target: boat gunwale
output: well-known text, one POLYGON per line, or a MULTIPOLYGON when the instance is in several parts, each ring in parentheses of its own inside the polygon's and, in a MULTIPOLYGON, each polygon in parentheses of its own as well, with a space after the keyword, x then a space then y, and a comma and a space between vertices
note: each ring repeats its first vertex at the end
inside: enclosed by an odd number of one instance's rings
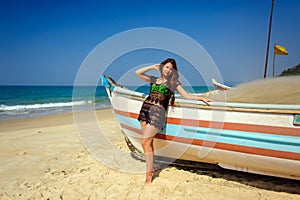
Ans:
MULTIPOLYGON (((264 104, 244 103, 222 102, 209 102, 210 105, 206 105, 205 103, 201 101, 181 99, 176 99, 174 107, 183 107, 200 109, 213 110, 222 110, 227 111, 246 112, 264 113, 283 114, 300 114, 300 105, 296 104, 264 104)), ((147 96, 147 94, 139 92, 134 91, 117 85, 114 89, 113 93, 117 93, 127 97, 133 100, 143 101, 147 96)))

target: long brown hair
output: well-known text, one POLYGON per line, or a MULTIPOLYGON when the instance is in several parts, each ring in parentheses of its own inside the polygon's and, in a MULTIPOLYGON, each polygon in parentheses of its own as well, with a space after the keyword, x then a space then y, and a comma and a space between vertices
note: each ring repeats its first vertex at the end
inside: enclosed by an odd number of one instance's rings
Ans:
POLYGON ((170 63, 172 64, 173 68, 172 72, 168 78, 168 82, 167 85, 170 89, 172 91, 171 100, 171 105, 173 106, 175 101, 175 97, 174 92, 179 82, 179 75, 177 67, 177 64, 175 60, 171 58, 167 58, 167 59, 161 62, 160 71, 162 74, 163 67, 165 64, 170 63))

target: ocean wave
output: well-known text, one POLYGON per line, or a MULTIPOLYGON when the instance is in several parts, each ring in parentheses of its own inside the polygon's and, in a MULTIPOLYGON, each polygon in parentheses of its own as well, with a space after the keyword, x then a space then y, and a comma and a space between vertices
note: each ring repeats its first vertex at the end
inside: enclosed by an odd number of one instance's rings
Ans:
POLYGON ((51 108, 68 107, 75 106, 79 106, 88 105, 94 103, 91 101, 77 101, 73 102, 65 102, 49 103, 39 104, 21 105, 14 105, 10 106, 4 105, 0 105, 0 111, 18 111, 33 110, 46 109, 51 108))

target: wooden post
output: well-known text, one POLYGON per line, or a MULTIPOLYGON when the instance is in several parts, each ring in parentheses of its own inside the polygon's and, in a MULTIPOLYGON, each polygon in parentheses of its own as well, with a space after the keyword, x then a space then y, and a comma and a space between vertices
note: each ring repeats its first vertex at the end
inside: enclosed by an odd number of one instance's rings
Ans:
POLYGON ((266 78, 267 70, 268 63, 269 47, 270 43, 270 39, 272 24, 272 19, 274 4, 274 0, 272 0, 271 12, 270 17, 269 29, 268 36, 267 50, 266 55, 265 65, 264 74, 264 79, 266 78))

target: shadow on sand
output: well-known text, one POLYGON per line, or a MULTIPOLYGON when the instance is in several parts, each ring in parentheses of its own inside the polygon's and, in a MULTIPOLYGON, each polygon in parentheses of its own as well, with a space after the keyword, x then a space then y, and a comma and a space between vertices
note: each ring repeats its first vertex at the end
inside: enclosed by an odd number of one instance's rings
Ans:
MULTIPOLYGON (((189 171, 196 174, 201 175, 205 175, 214 178, 225 179, 223 180, 233 181, 249 186, 261 189, 280 192, 284 192, 294 194, 300 194, 300 180, 296 180, 256 174, 243 172, 221 168, 221 167, 215 164, 203 163, 190 161, 180 160, 176 160, 164 157, 156 156, 154 157, 155 163, 154 162, 155 173, 153 179, 157 178, 162 170, 171 166, 183 170, 189 171)), ((145 162, 144 158, 144 154, 136 149, 125 136, 126 143, 131 151, 132 158, 145 162)))
MULTIPOLYGON (((220 166, 213 164, 204 163, 196 162, 181 160, 174 160, 163 157, 155 156, 155 173, 153 179, 157 178, 162 170, 170 167, 174 167, 180 170, 188 171, 194 173, 198 175, 203 175, 218 179, 222 179, 237 182, 249 186, 270 191, 283 192, 294 194, 300 194, 300 181, 291 179, 256 174, 243 172, 221 168, 220 166)), ((138 156, 132 152, 132 158, 145 162, 142 155, 138 156)))
POLYGON ((291 179, 256 174, 243 172, 232 170, 221 168, 220 166, 213 164, 194 162, 180 160, 176 160, 173 164, 169 165, 179 169, 184 170, 200 175, 205 175, 214 178, 225 179, 225 180, 238 182, 245 185, 261 189, 280 192, 284 192, 294 194, 300 194, 300 181, 291 179))

